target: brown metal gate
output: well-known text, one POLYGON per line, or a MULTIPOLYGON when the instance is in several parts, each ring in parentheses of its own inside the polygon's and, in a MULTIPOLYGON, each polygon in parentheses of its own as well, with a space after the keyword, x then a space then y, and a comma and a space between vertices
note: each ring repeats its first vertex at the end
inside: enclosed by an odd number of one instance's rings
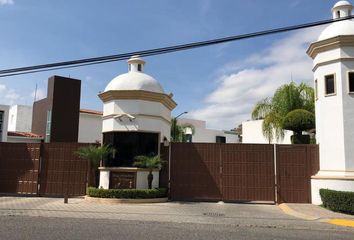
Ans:
POLYGON ((275 185, 274 180, 274 150, 273 145, 253 144, 223 144, 221 147, 222 181, 222 199, 225 201, 268 201, 275 202, 275 193, 274 189, 275 185))
POLYGON ((220 144, 207 144, 199 143, 195 144, 185 143, 173 143, 171 146, 171 173, 170 192, 172 200, 203 200, 214 201, 221 200, 222 196, 220 189, 220 184, 221 178, 220 171, 219 150, 220 144))
POLYGON ((40 158, 40 144, 12 143, 0 143, 0 193, 12 193, 21 194, 36 195, 38 190, 39 156, 40 158))
POLYGON ((319 169, 319 160, 318 145, 277 145, 276 148, 277 176, 277 202, 280 203, 286 202, 287 203, 311 203, 311 176, 316 174, 319 169))
POLYGON ((193 144, 187 143, 173 143, 171 147, 171 198, 174 200, 211 200, 215 201, 219 200, 228 201, 275 201, 274 184, 274 176, 273 145, 228 144, 200 143, 193 144))
POLYGON ((85 195, 86 190, 88 167, 88 161, 83 159, 78 158, 75 154, 78 148, 89 145, 87 144, 65 143, 50 143, 42 145, 42 157, 40 181, 40 189, 39 194, 42 196, 63 196, 66 192, 70 196, 74 196, 85 195))

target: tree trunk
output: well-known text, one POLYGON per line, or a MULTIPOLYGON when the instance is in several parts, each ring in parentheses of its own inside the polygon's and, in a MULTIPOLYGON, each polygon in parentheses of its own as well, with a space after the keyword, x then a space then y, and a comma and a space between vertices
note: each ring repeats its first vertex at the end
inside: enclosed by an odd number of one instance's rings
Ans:
POLYGON ((150 169, 148 176, 148 188, 151 189, 152 189, 152 185, 153 177, 152 171, 150 169))

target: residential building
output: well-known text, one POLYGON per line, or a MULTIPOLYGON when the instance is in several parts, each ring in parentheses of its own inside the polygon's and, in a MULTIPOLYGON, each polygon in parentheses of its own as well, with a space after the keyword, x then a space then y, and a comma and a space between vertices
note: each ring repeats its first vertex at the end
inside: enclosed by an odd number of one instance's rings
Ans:
POLYGON ((31 132, 32 122, 32 113, 33 109, 31 106, 21 105, 15 105, 10 107, 9 114, 9 118, 8 131, 15 132, 31 132))
POLYGON ((0 105, 0 142, 7 142, 8 121, 9 109, 10 107, 6 105, 0 105))
POLYGON ((291 137, 294 133, 291 131, 285 130, 284 133, 284 138, 282 139, 273 139, 270 143, 269 141, 263 134, 262 128, 263 122, 263 120, 251 120, 253 121, 248 121, 242 122, 242 143, 255 144, 270 144, 268 143, 275 144, 291 144, 291 137))
POLYGON ((233 131, 210 129, 206 128, 206 121, 193 119, 183 118, 179 118, 177 123, 184 128, 184 132, 187 142, 202 143, 238 143, 238 135, 233 131))

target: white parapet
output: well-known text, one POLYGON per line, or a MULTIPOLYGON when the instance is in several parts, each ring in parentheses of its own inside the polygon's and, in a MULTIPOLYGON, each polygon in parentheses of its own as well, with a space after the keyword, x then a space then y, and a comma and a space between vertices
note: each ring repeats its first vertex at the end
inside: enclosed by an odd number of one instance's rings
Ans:
POLYGON ((100 170, 100 177, 99 188, 108 189, 109 189, 109 183, 110 175, 110 171, 100 170))
MULTIPOLYGON (((137 171, 136 188, 137 189, 148 189, 148 176, 149 172, 147 171, 137 171)), ((152 172, 153 174, 152 188, 158 188, 159 186, 159 170, 158 172, 157 170, 152 172)))
MULTIPOLYGON (((133 167, 101 167, 99 168, 100 172, 100 177, 99 188, 108 189, 109 189, 110 185, 114 184, 115 183, 110 184, 111 176, 111 171, 112 173, 113 171, 112 176, 117 173, 122 174, 124 174, 123 175, 128 173, 132 175, 135 180, 136 181, 132 180, 136 184, 131 187, 138 189, 148 189, 148 177, 149 171, 146 169, 139 168, 133 167)), ((157 169, 152 171, 153 175, 152 188, 158 188, 159 186, 159 170, 157 169)))
POLYGON ((339 191, 345 191, 354 192, 354 178, 349 178, 345 179, 345 178, 340 179, 340 178, 337 179, 333 178, 333 179, 329 178, 325 179, 326 178, 318 178, 314 177, 316 178, 311 179, 312 203, 318 205, 322 204, 322 201, 319 193, 320 189, 327 189, 339 191))

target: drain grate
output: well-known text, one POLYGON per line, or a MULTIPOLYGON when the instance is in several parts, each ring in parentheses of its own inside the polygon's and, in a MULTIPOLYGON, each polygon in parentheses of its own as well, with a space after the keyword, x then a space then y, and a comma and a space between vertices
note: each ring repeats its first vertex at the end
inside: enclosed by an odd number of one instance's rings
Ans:
POLYGON ((222 213, 213 212, 209 212, 207 213, 203 213, 204 216, 217 217, 222 217, 226 215, 222 213))

